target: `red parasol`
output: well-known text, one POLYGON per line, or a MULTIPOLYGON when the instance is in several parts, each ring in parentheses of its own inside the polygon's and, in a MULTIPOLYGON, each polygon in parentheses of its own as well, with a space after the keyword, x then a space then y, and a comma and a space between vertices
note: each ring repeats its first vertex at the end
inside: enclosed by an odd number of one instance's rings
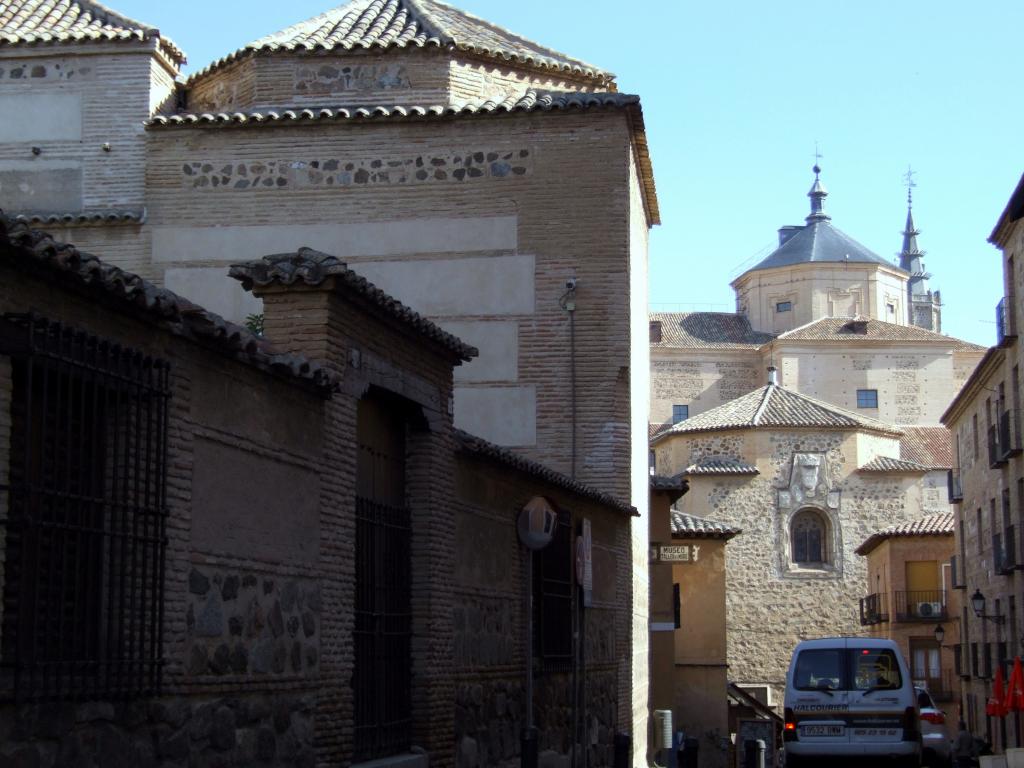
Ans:
POLYGON ((986 715, 1001 717, 1005 716, 1007 712, 1003 705, 1006 697, 1005 692, 1003 673, 1001 664, 996 667, 995 674, 992 685, 992 693, 986 704, 986 715))
POLYGON ((1022 664, 1020 656, 1017 656, 1014 661, 1013 669, 1010 675, 1005 697, 1003 701, 1003 709, 1005 712, 1016 711, 1024 711, 1024 668, 1022 664))

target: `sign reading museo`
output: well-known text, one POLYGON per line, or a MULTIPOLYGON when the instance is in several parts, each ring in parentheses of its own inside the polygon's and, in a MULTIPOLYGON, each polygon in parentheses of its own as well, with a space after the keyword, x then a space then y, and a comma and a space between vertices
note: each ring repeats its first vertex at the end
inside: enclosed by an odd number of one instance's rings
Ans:
POLYGON ((699 558, 699 553, 702 545, 690 544, 682 545, 662 545, 658 547, 659 560, 663 562, 697 562, 699 558))

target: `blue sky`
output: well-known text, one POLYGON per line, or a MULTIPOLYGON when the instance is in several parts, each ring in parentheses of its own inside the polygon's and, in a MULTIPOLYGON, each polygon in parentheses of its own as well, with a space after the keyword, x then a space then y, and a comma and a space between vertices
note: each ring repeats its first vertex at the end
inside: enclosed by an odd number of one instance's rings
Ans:
MULTIPOLYGON (((1024 101, 1019 97, 1024 4, 1018 0, 988 0, 970 6, 949 0, 834 0, 830 2, 633 2, 599 0, 453 0, 456 5, 532 39, 617 73, 620 90, 641 94, 664 222, 652 234, 650 264, 652 309, 733 309, 730 280, 773 248, 778 226, 803 222, 817 141, 833 224, 881 255, 892 258, 899 249, 906 210, 902 177, 910 164, 916 172, 915 215, 933 286, 944 294, 944 332, 986 345, 995 343, 994 307, 1002 292, 999 253, 986 240, 1024 169, 1024 101)), ((157 26, 188 52, 190 72, 256 38, 326 10, 333 0, 174 0, 106 0, 119 11, 157 26)))

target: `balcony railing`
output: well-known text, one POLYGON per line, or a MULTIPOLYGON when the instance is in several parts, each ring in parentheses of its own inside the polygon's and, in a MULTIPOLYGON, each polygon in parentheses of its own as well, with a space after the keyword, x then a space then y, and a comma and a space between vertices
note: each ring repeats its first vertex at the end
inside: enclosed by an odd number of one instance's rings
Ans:
POLYGON ((1014 530, 1016 528, 1012 525, 1005 528, 1003 534, 996 534, 992 535, 994 564, 997 572, 1004 575, 1012 572, 1016 567, 1016 542, 1014 530))
POLYGON ((889 621, 889 617, 887 603, 887 595, 883 593, 874 593, 860 599, 860 621, 862 626, 868 626, 889 621))
POLYGON ((950 557, 951 577, 951 585, 953 589, 966 589, 966 582, 964 570, 964 563, 960 557, 954 555, 950 557))
POLYGON ((963 494, 961 476, 959 468, 949 469, 947 474, 948 494, 949 503, 955 503, 963 501, 963 494))
POLYGON ((987 438, 989 462, 990 468, 994 468, 1005 464, 1007 460, 1000 445, 998 425, 993 424, 988 427, 987 434, 987 438))
POLYGON ((1019 455, 1022 451, 1020 413, 1018 409, 1006 409, 999 416, 999 449, 1003 458, 1019 455))
POLYGON ((941 590, 920 590, 916 591, 900 591, 894 592, 896 621, 931 621, 947 619, 947 604, 945 592, 941 590))
POLYGON ((923 677, 913 676, 914 685, 924 688, 930 693, 933 700, 940 702, 946 702, 954 700, 955 696, 955 689, 960 686, 954 686, 953 674, 950 670, 939 670, 936 676, 927 675, 923 677))
POLYGON ((996 310, 997 344, 1000 346, 1006 346, 1010 344, 1015 340, 1017 335, 1016 326, 1013 313, 1013 296, 1002 298, 997 305, 996 310))

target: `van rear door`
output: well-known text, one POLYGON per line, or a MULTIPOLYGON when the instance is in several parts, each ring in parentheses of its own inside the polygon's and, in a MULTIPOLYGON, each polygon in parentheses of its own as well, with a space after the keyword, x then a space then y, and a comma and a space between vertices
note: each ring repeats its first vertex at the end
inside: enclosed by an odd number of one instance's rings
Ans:
POLYGON ((847 652, 843 645, 838 643, 834 646, 819 648, 805 648, 799 651, 794 663, 792 682, 792 707, 797 729, 797 737, 801 743, 824 745, 846 744, 849 739, 846 720, 848 705, 848 673, 847 652))
POLYGON ((903 741, 907 706, 913 706, 913 701, 908 700, 907 692, 912 690, 900 660, 891 648, 860 646, 854 638, 849 643, 850 677, 848 728, 851 744, 898 742, 903 741))

